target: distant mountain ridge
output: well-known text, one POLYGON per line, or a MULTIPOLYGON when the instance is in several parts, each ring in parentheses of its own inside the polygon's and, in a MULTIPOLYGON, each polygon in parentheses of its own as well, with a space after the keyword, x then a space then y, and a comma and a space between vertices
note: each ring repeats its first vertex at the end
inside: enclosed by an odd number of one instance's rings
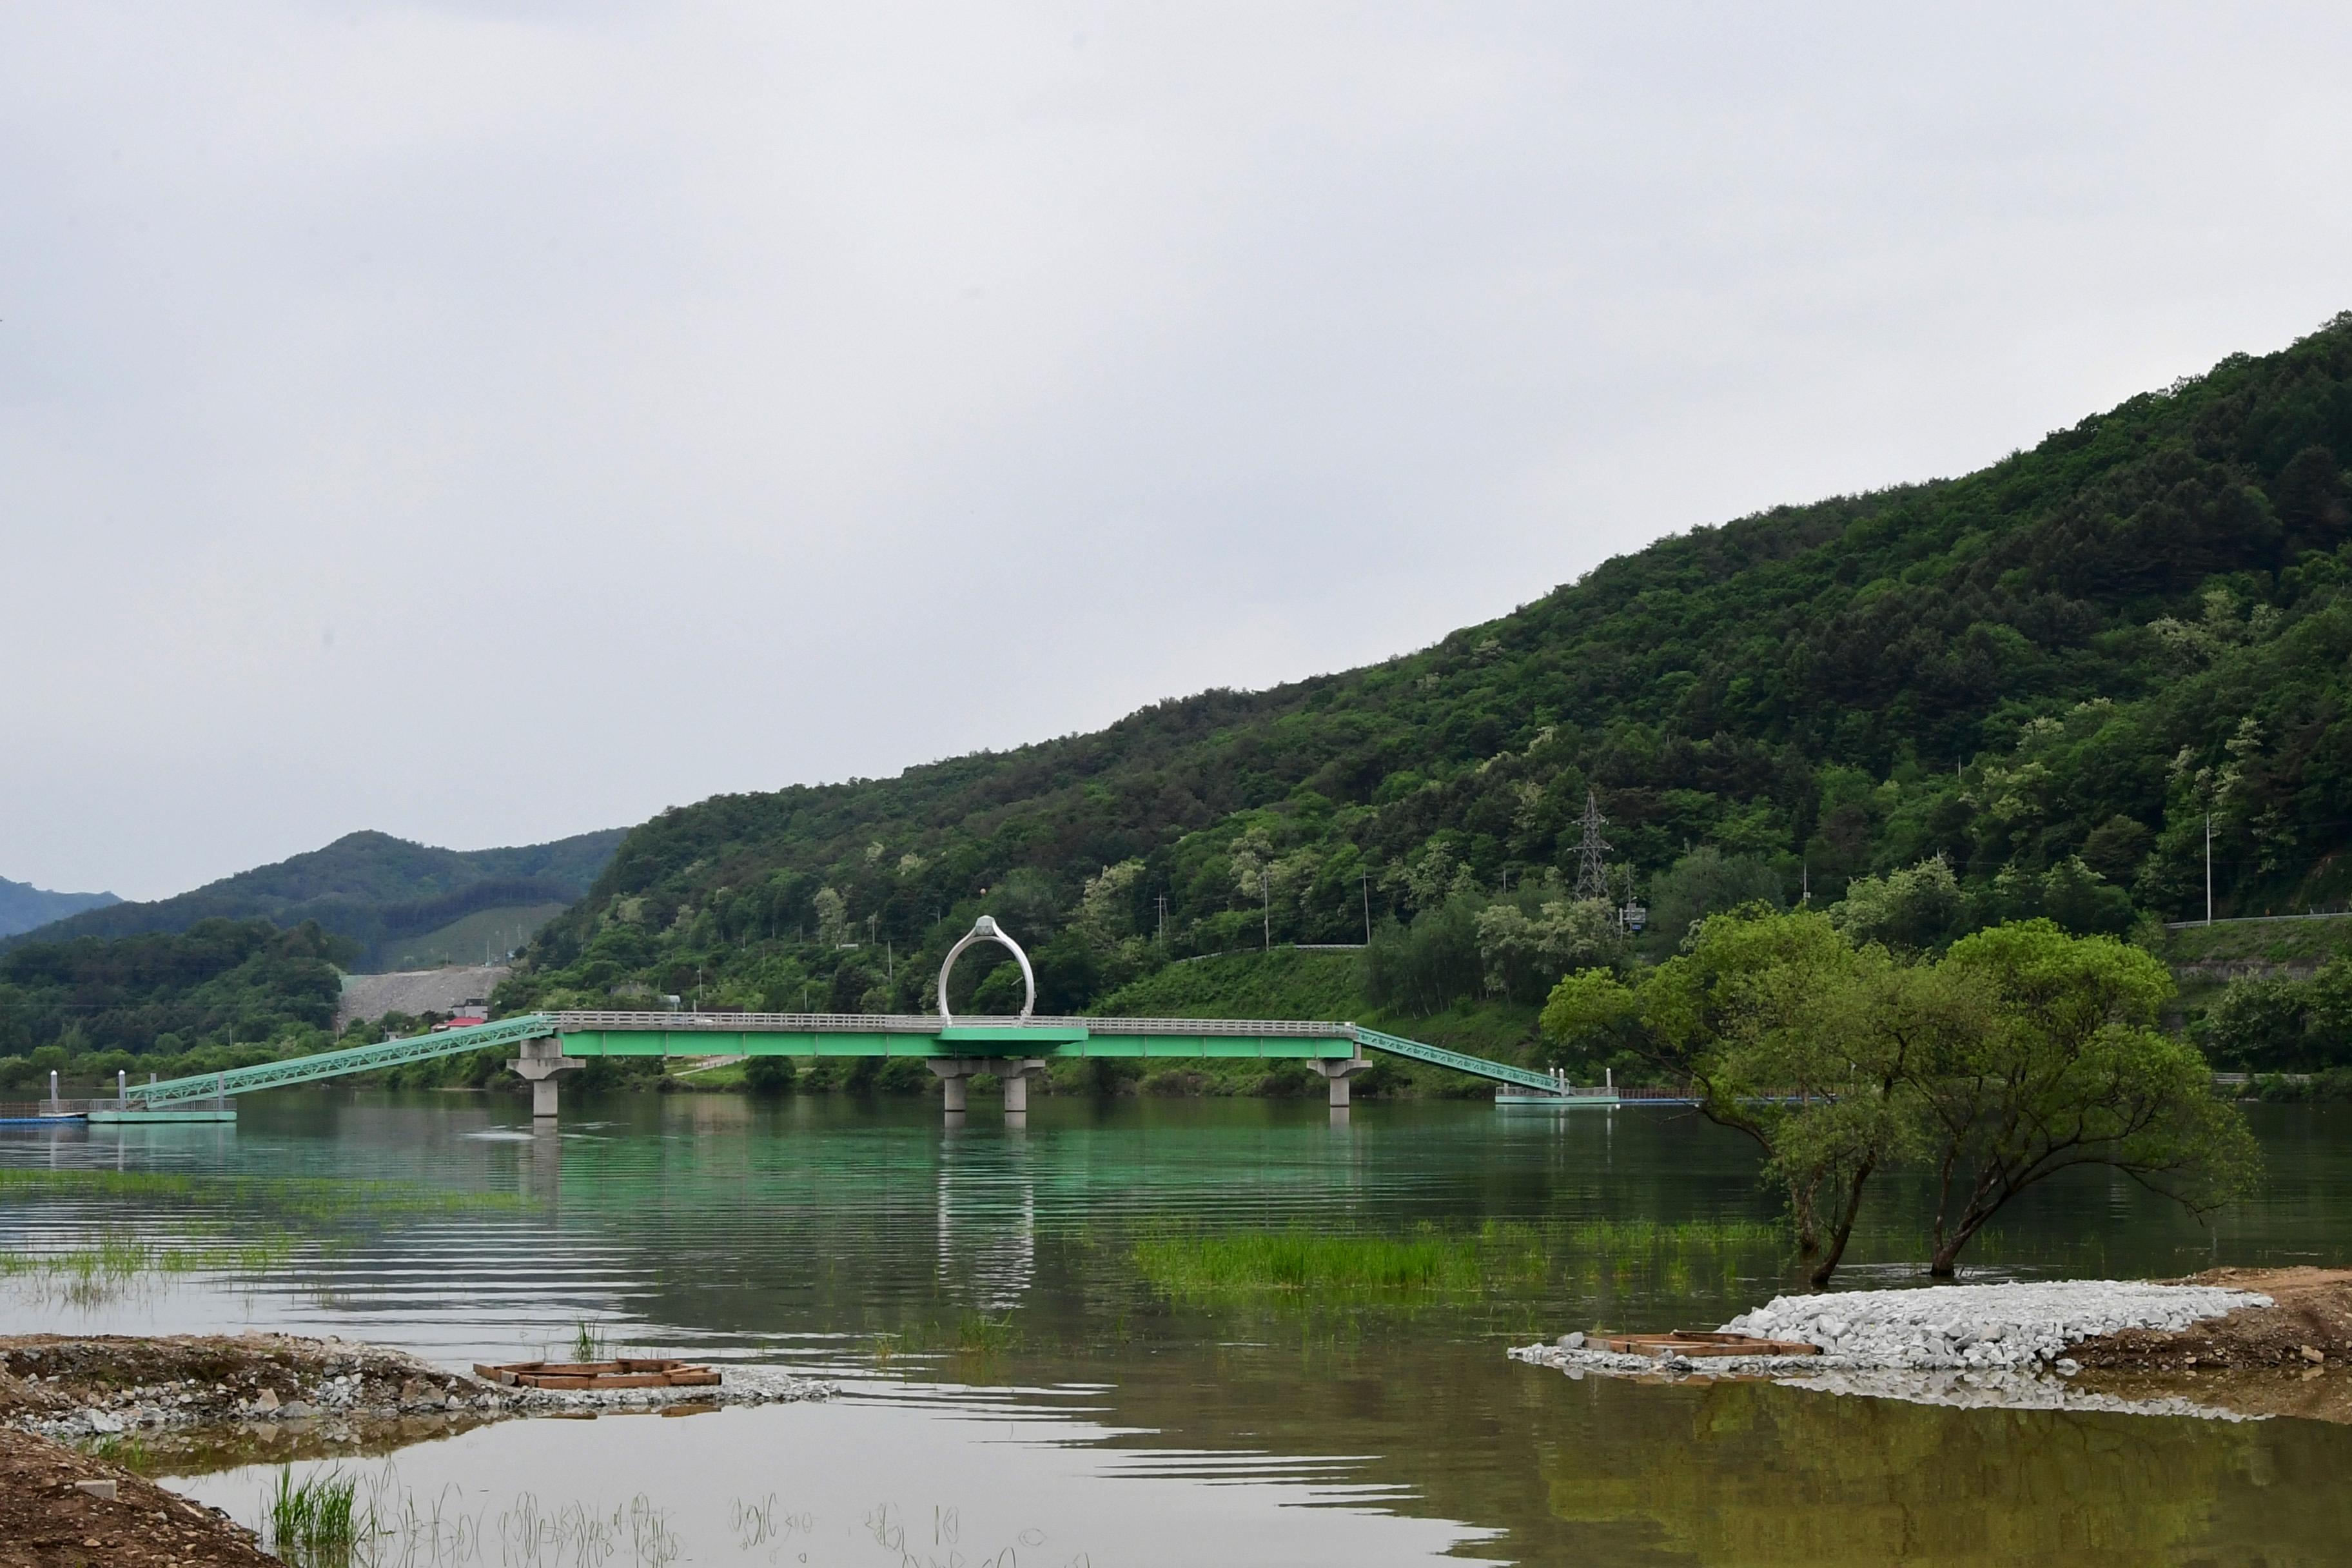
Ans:
POLYGON ((33 930, 82 911, 118 904, 123 901, 111 892, 80 893, 56 892, 0 878, 0 937, 33 930))
POLYGON ((574 901, 595 881, 626 831, 608 829, 532 846, 457 851, 417 844, 372 830, 352 833, 320 849, 231 876, 173 898, 144 902, 112 901, 101 908, 86 908, 34 928, 19 928, 0 945, 184 931, 205 919, 266 920, 284 929, 309 921, 361 943, 362 966, 385 944, 425 933, 484 909, 574 901))

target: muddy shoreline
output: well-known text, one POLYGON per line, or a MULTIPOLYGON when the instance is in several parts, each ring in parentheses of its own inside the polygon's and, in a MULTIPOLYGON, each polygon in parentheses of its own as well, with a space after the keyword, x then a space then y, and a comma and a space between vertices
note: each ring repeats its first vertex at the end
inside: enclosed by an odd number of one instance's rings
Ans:
POLYGON ((0 1568, 110 1563, 239 1565, 278 1563, 240 1526, 138 1476, 130 1466, 193 1460, 193 1468, 377 1452, 514 1417, 634 1412, 680 1414, 728 1405, 827 1398, 832 1386, 763 1367, 728 1367, 720 1387, 571 1392, 509 1388, 446 1370, 401 1351, 341 1340, 249 1332, 236 1335, 132 1336, 22 1335, 0 1337, 0 1568))

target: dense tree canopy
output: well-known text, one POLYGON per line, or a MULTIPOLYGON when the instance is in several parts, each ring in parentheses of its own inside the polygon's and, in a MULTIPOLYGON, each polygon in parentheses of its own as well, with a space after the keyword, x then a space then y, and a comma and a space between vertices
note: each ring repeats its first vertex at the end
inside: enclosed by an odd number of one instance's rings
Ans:
POLYGON ((337 963, 349 962, 354 945, 309 924, 284 931, 265 921, 202 921, 185 932, 21 944, 0 954, 0 1080, 17 1081, 32 1071, 79 1063, 84 1071, 112 1072, 116 1058, 146 1066, 183 1058, 226 1067, 228 1058, 205 1055, 244 1046, 262 1059, 283 1048, 325 1047, 341 990, 337 963))
POLYGON ((1962 1250, 2018 1194, 2077 1166, 2116 1170, 2200 1212, 2242 1193, 2256 1164, 2251 1136, 2237 1108, 2214 1097, 2208 1067, 2194 1047, 2153 1026, 2174 984, 2161 962, 2110 937, 2069 935, 2046 919, 2000 924, 1966 936, 1943 953, 1896 953, 1875 942, 1856 943, 1835 918, 1814 911, 1779 913, 1756 906, 1706 919, 1675 956, 1632 979, 1594 968, 1565 976, 1546 1005, 1542 1026, 1565 1059, 1630 1058, 1689 1086, 1706 1117, 1753 1137, 1765 1154, 1765 1174, 1783 1186, 1816 1285, 1836 1268, 1875 1172, 1904 1163, 1924 1172, 1936 1199, 1927 1246, 1931 1272, 1950 1275, 1962 1250))
POLYGON ((173 898, 146 902, 117 902, 83 911, 14 938, 14 942, 58 942, 79 937, 186 931, 202 921, 266 921, 289 929, 310 921, 331 933, 353 939, 362 958, 375 958, 385 945, 428 931, 483 909, 572 901, 587 890, 623 835, 616 829, 532 846, 457 852, 365 831, 348 834, 326 847, 232 876, 173 898))
MULTIPOLYGON (((1608 818, 1612 900, 1650 896, 1685 923, 1743 876, 1742 894, 1821 900, 1940 856, 1978 920, 2045 915, 2084 931, 2201 911, 2209 814, 2221 910, 2279 909, 2352 890, 2352 872, 2334 856, 2352 825, 2352 318, 2271 356, 2229 358, 2205 375, 2134 398, 1972 476, 1774 510, 1656 542, 1508 615, 1381 665, 1254 693, 1213 691, 1144 710, 1102 731, 915 768, 895 778, 725 797, 667 812, 631 833, 587 899, 542 934, 523 994, 604 1000, 698 987, 706 999, 917 1005, 940 949, 983 907, 1055 960, 1057 1005, 1079 1004, 1158 956, 1286 941, 1349 942, 1458 902, 1469 917, 1522 886, 1574 876, 1588 790, 1608 818), (1717 857, 1708 875, 1667 875, 1697 852, 1717 857), (1131 867, 1088 908, 1087 881, 1131 867)), ((1496 967, 1484 958, 1453 967, 1480 985, 1496 967)))

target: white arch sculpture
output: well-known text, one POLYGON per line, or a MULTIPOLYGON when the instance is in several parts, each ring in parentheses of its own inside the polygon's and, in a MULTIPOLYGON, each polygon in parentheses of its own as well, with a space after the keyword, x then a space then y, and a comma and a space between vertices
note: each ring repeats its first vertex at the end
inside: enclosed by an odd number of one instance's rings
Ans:
POLYGON ((1025 988, 1024 1002, 1018 1017, 1024 1021, 1032 1017, 1036 997, 1036 986, 1033 968, 1025 952, 989 915, 979 915, 971 931, 960 939, 948 952, 938 979, 938 999, 940 1016, 947 1023, 954 1022, 949 1002, 949 977, 953 965, 961 952, 977 942, 992 941, 1009 951, 1019 966, 1025 988))

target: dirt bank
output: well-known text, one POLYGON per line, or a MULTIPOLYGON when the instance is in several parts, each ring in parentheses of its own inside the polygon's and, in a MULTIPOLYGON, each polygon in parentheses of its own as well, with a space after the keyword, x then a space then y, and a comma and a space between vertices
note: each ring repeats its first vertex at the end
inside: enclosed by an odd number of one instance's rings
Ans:
POLYGON ((2302 1268, 2267 1269, 2226 1268, 2211 1270, 2179 1283, 2213 1286, 2269 1296, 2273 1306, 2246 1307, 2173 1331, 2129 1330, 2077 1342, 2068 1353, 2085 1370, 2151 1372, 2288 1370, 2297 1373, 2337 1373, 2352 1362, 2352 1270, 2302 1268))
POLYGON ((516 1415, 794 1401, 830 1396, 833 1386, 763 1367, 729 1367, 722 1387, 578 1392, 506 1388, 436 1367, 405 1352, 352 1342, 252 1332, 223 1336, 0 1336, 0 1567, 94 1568, 99 1564, 274 1564, 242 1528, 135 1475, 101 1454, 171 1468, 370 1451, 516 1415))
POLYGON ((248 1531, 224 1517, 104 1460, 25 1431, 0 1426, 0 1568, 98 1568, 100 1564, 156 1568, 170 1564, 196 1568, 250 1568, 278 1564, 280 1560, 260 1550, 248 1531))

